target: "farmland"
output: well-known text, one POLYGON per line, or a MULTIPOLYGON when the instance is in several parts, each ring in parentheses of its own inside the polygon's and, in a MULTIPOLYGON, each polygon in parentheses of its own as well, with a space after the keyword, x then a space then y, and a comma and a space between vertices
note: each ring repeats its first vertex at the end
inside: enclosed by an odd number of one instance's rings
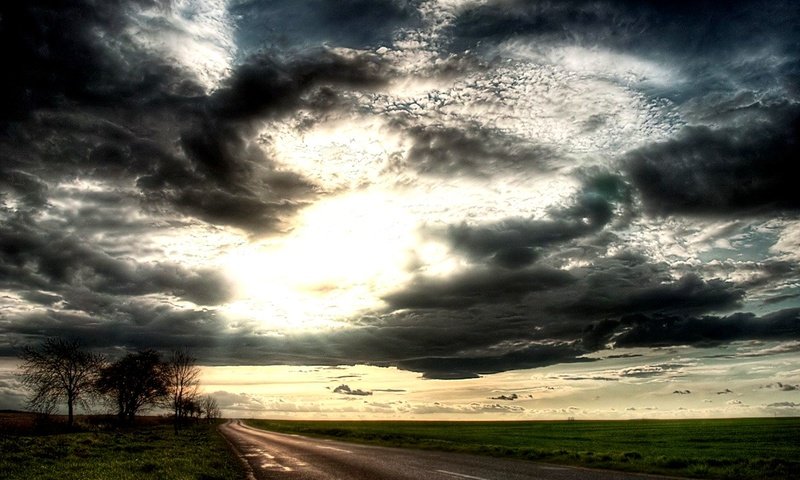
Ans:
POLYGON ((249 425, 269 430, 380 445, 463 452, 590 467, 706 478, 796 478, 800 473, 800 418, 760 418, 754 419, 592 421, 514 422, 314 422, 250 420, 249 425))
POLYGON ((79 419, 78 431, 63 433, 63 426, 56 424, 39 424, 28 414, 0 414, 0 477, 5 480, 28 479, 56 479, 60 480, 83 479, 176 479, 233 480, 243 478, 241 467, 229 451, 224 439, 217 432, 214 425, 200 424, 186 427, 176 436, 171 426, 155 417, 143 418, 135 427, 113 428, 96 422, 88 423, 86 419, 79 419))

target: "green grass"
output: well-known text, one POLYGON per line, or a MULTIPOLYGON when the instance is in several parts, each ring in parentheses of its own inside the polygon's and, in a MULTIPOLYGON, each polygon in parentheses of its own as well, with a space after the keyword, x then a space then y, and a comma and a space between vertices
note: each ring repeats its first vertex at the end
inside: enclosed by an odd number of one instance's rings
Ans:
POLYGON ((176 436, 169 425, 140 427, 136 431, 114 432, 68 433, 55 435, 30 436, 20 435, 0 437, 0 477, 5 480, 26 479, 90 480, 95 479, 158 479, 231 480, 244 478, 241 466, 228 450, 227 444, 212 425, 199 425, 184 429, 176 436))
POLYGON ((317 422, 254 420, 246 421, 252 426, 269 430, 381 445, 464 452, 591 467, 702 478, 763 479, 800 478, 800 418, 762 418, 758 419, 595 421, 508 422, 317 422))

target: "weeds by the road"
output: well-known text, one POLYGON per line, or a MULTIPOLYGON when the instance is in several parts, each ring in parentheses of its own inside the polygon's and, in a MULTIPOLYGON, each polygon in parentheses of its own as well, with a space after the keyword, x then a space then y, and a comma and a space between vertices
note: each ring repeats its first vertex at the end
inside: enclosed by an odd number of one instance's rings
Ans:
POLYGON ((33 436, 17 435, 0 437, 0 477, 5 480, 28 479, 88 480, 115 479, 168 479, 231 480, 244 478, 236 459, 230 455, 225 441, 211 425, 196 425, 183 430, 176 436, 170 426, 162 425, 114 432, 102 431, 33 436))
POLYGON ((749 479, 800 478, 800 418, 748 419, 644 421, 489 422, 313 422, 249 420, 247 424, 264 429, 380 445, 464 452, 627 471, 654 473, 700 478, 749 479))

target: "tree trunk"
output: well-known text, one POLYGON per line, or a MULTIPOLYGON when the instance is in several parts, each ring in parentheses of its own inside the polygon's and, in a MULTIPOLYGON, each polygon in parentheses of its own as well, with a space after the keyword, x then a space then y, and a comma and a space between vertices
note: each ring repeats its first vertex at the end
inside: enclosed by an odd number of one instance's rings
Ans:
POLYGON ((122 400, 118 399, 117 401, 118 405, 118 422, 120 425, 124 424, 126 414, 124 404, 122 400))
POLYGON ((176 435, 179 433, 179 424, 178 426, 179 418, 179 410, 178 403, 176 400, 175 404, 174 419, 174 431, 176 435))
POLYGON ((72 396, 68 396, 67 402, 68 404, 68 427, 72 429, 74 421, 73 406, 74 400, 72 396))

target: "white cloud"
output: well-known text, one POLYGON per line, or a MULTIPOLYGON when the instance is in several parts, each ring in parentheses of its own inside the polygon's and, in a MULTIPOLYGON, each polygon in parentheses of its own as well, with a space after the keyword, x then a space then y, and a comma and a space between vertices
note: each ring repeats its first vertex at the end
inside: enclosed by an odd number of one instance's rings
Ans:
POLYGON ((785 222, 780 230, 778 239, 769 251, 776 253, 782 259, 790 261, 800 261, 800 248, 797 247, 800 245, 800 221, 793 221, 789 222, 785 222))
POLYGON ((144 48, 157 53, 165 59, 171 59, 194 73, 198 81, 209 91, 214 90, 223 78, 229 74, 236 51, 233 22, 227 12, 229 0, 178 0, 171 2, 169 6, 145 8, 134 13, 131 17, 127 33, 135 43, 144 48))
POLYGON ((508 57, 538 63, 557 65, 571 72, 599 78, 605 78, 624 85, 638 84, 641 86, 652 85, 661 87, 672 86, 683 81, 677 74, 677 70, 644 58, 595 46, 589 48, 576 45, 542 45, 540 41, 519 38, 502 43, 497 49, 498 54, 508 57))

